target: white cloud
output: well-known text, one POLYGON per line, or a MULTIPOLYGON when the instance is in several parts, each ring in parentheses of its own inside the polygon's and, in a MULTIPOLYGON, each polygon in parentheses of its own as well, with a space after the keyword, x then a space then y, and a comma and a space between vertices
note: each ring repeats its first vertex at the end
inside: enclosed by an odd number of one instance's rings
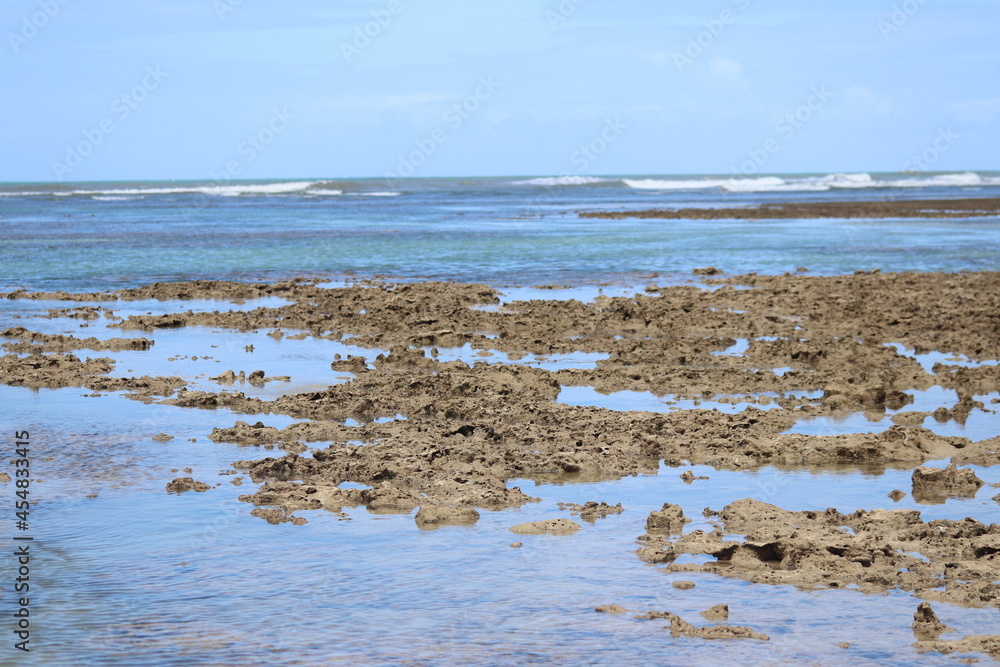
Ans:
POLYGON ((860 116, 869 118, 876 117, 893 117, 903 110, 900 105, 896 103, 891 95, 878 93, 869 87, 854 85, 845 88, 840 96, 842 100, 842 107, 849 115, 860 116))
POLYGON ((717 57, 710 63, 710 69, 714 75, 725 80, 734 81, 740 78, 743 72, 743 67, 739 62, 723 57, 717 57))
POLYGON ((991 122, 996 116, 1000 115, 1000 97, 993 97, 983 99, 962 101, 953 103, 946 105, 946 109, 950 112, 955 114, 960 120, 976 122, 991 122))

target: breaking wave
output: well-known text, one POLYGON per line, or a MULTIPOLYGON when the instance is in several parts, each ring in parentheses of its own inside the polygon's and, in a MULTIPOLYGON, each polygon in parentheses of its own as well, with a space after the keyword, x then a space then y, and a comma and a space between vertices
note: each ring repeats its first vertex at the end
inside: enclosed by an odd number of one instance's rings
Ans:
POLYGON ((519 185, 560 186, 589 185, 599 183, 615 182, 616 179, 611 179, 587 176, 569 175, 568 176, 548 177, 535 178, 521 181, 516 181, 512 184, 519 185))
POLYGON ((985 177, 973 172, 920 176, 906 174, 896 177, 876 178, 867 173, 843 174, 833 174, 822 176, 796 177, 719 178, 715 177, 670 179, 623 179, 623 183, 632 189, 649 190, 693 190, 717 188, 725 191, 741 193, 768 192, 815 192, 836 189, 891 188, 965 187, 1000 186, 1000 177, 985 177))

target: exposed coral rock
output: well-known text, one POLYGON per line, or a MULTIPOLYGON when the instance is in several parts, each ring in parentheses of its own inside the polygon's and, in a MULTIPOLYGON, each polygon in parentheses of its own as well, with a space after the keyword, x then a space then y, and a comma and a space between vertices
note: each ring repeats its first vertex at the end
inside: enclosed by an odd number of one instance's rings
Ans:
POLYGON ((912 472, 913 496, 917 502, 928 503, 939 503, 950 497, 974 497, 984 482, 978 478, 973 470, 968 468, 960 469, 956 467, 955 463, 951 463, 944 469, 928 467, 919 467, 912 472))
POLYGON ((675 614, 670 612, 650 612, 635 618, 643 620, 666 619, 670 621, 671 637, 690 637, 708 639, 752 639, 766 641, 770 639, 767 635, 757 632, 748 627, 723 625, 717 626, 697 627, 685 621, 675 614))
POLYGON ((651 513, 647 520, 646 526, 648 531, 665 531, 669 533, 682 533, 684 525, 692 521, 684 516, 682 506, 665 503, 659 511, 655 511, 651 513))
POLYGON ((176 478, 167 484, 166 488, 168 492, 177 493, 181 493, 190 490, 201 492, 207 491, 211 488, 208 484, 195 480, 189 476, 184 478, 176 478))
POLYGON ((605 518, 610 514, 619 514, 624 511, 621 502, 614 506, 608 505, 606 502, 588 501, 582 505, 566 503, 558 503, 560 510, 568 510, 573 514, 578 516, 583 520, 593 524, 599 518, 605 518))
POLYGON ((1000 524, 986 525, 972 519, 922 521, 919 512, 910 510, 861 510, 845 515, 835 510, 794 512, 747 498, 728 505, 719 513, 725 527, 709 533, 700 530, 678 537, 653 529, 639 538, 643 546, 636 552, 644 561, 667 564, 670 572, 709 572, 743 579, 754 583, 789 584, 806 587, 843 588, 854 583, 863 592, 877 593, 893 589, 912 591, 920 598, 977 606, 1000 606, 1000 553, 1000 524), (674 562, 683 554, 710 555, 717 560, 703 564, 674 562), (746 537, 725 541, 726 532, 746 537))
POLYGON ((509 528, 512 532, 520 534, 533 535, 549 534, 554 535, 568 535, 576 532, 581 528, 580 524, 567 519, 560 518, 519 524, 509 528))
POLYGON ((709 621, 727 620, 729 616, 729 605, 722 603, 720 603, 702 612, 701 615, 709 621))
POLYGON ((434 528, 444 525, 468 525, 479 521, 480 515, 476 510, 469 507, 455 507, 423 505, 415 516, 415 523, 422 529, 434 528))
POLYGON ((950 628, 941 623, 931 606, 929 602, 921 602, 914 614, 914 620, 911 626, 915 637, 921 641, 930 641, 937 640, 939 636, 950 628))

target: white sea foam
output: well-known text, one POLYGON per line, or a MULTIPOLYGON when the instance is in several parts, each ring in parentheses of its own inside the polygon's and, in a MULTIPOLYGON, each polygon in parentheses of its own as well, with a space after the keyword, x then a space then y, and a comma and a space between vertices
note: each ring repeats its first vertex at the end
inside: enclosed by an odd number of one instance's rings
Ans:
POLYGON ((316 181, 302 181, 298 182, 289 182, 261 184, 202 185, 167 187, 132 188, 97 190, 76 190, 66 194, 83 195, 139 195, 197 193, 218 196, 238 196, 248 194, 282 194, 306 191, 310 187, 316 184, 316 181))
POLYGON ((141 195, 129 196, 124 196, 108 195, 104 196, 96 195, 92 199, 99 201, 127 201, 140 199, 144 199, 145 197, 141 195))
POLYGON ((995 186, 1000 185, 1000 178, 992 177, 983 177, 973 172, 952 174, 944 174, 922 178, 909 178, 892 181, 893 187, 955 187, 978 186, 995 186))
POLYGON ((715 188, 731 192, 747 193, 760 192, 792 192, 823 191, 834 189, 895 188, 963 187, 1000 186, 1000 177, 984 177, 972 172, 951 174, 877 179, 866 173, 844 174, 832 174, 815 177, 783 178, 774 176, 753 178, 714 178, 710 177, 683 179, 622 179, 628 187, 644 190, 694 190, 715 188))
POLYGON ((628 186, 635 189, 670 190, 681 189, 706 189, 720 187, 723 181, 716 179, 691 179, 675 180, 641 179, 637 180, 631 179, 624 179, 623 182, 628 186))
POLYGON ((597 183, 612 182, 612 179, 608 179, 595 177, 574 175, 566 175, 568 176, 549 177, 545 177, 513 182, 517 185, 559 186, 588 185, 597 183))
POLYGON ((717 188, 731 192, 748 193, 753 192, 790 191, 818 191, 830 189, 828 185, 816 182, 810 182, 804 179, 792 182, 778 177, 760 177, 756 178, 730 178, 726 179, 712 178, 663 180, 657 179, 624 179, 624 183, 631 188, 646 190, 688 190, 717 188))

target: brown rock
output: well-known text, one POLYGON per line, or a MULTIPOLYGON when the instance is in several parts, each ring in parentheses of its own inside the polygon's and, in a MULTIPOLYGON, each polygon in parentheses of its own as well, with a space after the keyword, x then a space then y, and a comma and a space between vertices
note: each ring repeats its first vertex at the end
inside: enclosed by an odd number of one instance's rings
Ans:
POLYGON ((867 593, 882 593, 889 590, 915 591, 924 599, 976 606, 1000 605, 1000 588, 992 582, 1000 580, 1000 561, 993 557, 1000 552, 1000 524, 983 524, 973 519, 921 521, 919 512, 911 510, 859 510, 845 515, 832 508, 824 511, 790 511, 751 499, 743 499, 726 506, 720 513, 724 526, 707 533, 699 529, 682 535, 653 528, 638 538, 643 546, 636 551, 642 561, 666 564, 667 573, 715 573, 752 582, 841 589, 852 585, 867 593), (714 561, 676 563, 684 554, 713 556, 714 561), (739 536, 735 539, 724 539, 727 532, 739 536), (942 587, 941 573, 946 573, 942 587))
POLYGON ((567 503, 558 503, 560 510, 568 510, 573 514, 578 516, 583 520, 593 524, 599 518, 605 518, 610 514, 619 514, 624 511, 621 502, 614 506, 609 505, 605 502, 588 501, 582 505, 567 503))
POLYGON ((691 520, 685 517, 681 506, 665 503, 660 511, 653 511, 648 518, 646 524, 647 530, 665 531, 671 533, 681 533, 685 524, 690 523, 691 520))
POLYGON ((167 484, 166 488, 168 492, 177 493, 181 493, 189 490, 193 490, 197 492, 204 492, 211 488, 208 484, 195 480, 189 476, 182 478, 176 478, 167 484))
POLYGON ((602 605, 595 607, 594 611, 600 613, 619 614, 623 613, 627 613, 629 610, 619 605, 615 604, 609 604, 607 605, 602 605))
POLYGON ((539 535, 543 534, 558 535, 567 535, 572 534, 580 530, 581 526, 575 522, 568 519, 561 518, 518 524, 509 529, 515 533, 529 535, 539 535))
POLYGON ((914 470, 912 477, 913 488, 912 493, 915 500, 920 503, 940 503, 950 497, 974 497, 984 482, 978 478, 973 470, 968 468, 958 469, 953 461, 944 469, 925 467, 920 467, 914 470))
POLYGON ((920 653, 927 652, 939 653, 947 655, 957 652, 967 653, 969 652, 987 654, 995 660, 1000 659, 1000 635, 971 635, 958 640, 917 641, 914 646, 920 653))
POLYGON ((480 515, 475 509, 468 507, 458 507, 422 505, 415 516, 415 522, 420 529, 433 529, 445 525, 468 525, 479 521, 480 515))
POLYGON ((251 515, 256 517, 265 519, 269 523, 274 525, 289 522, 295 525, 303 525, 307 523, 306 519, 302 517, 294 517, 279 509, 259 508, 251 509, 251 515))
POLYGON ((728 620, 729 614, 729 608, 727 604, 721 603, 714 606, 702 612, 701 615, 708 620, 713 621, 724 620, 728 620))
POLYGON ((692 470, 688 470, 683 473, 679 476, 684 482, 686 484, 691 484, 695 480, 706 480, 710 478, 707 476, 695 476, 692 470))
POLYGON ((942 623, 940 621, 928 602, 920 602, 914 615, 914 620, 911 626, 913 633, 917 640, 922 641, 930 641, 937 640, 940 634, 950 629, 942 623))
POLYGON ((640 620, 668 619, 670 623, 671 637, 691 637, 707 639, 734 639, 739 638, 769 641, 769 636, 756 632, 747 627, 722 625, 718 626, 696 627, 670 612, 650 612, 636 618, 640 620))

